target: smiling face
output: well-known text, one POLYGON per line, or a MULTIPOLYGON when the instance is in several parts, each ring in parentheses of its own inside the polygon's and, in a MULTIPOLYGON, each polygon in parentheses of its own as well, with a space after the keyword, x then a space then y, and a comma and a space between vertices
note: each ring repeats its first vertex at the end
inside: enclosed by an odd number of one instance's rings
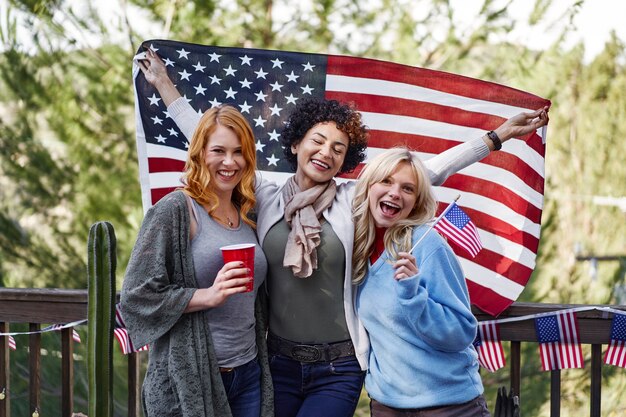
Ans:
POLYGON ((369 208, 376 227, 386 228, 390 227, 400 220, 408 218, 416 204, 418 187, 416 176, 411 165, 405 162, 401 162, 391 174, 380 182, 372 184, 369 190, 369 208))
POLYGON ((218 124, 214 132, 210 135, 205 148, 204 161, 209 171, 211 180, 210 185, 219 198, 225 198, 230 200, 233 191, 240 182, 247 164, 242 152, 241 141, 232 129, 223 126, 218 124))
POLYGON ((307 189, 319 184, 328 182, 340 171, 345 159, 349 144, 349 139, 348 135, 337 128, 336 123, 332 122, 326 122, 322 123, 318 123, 308 130, 301 141, 291 147, 291 152, 297 155, 296 181, 301 190, 307 189))

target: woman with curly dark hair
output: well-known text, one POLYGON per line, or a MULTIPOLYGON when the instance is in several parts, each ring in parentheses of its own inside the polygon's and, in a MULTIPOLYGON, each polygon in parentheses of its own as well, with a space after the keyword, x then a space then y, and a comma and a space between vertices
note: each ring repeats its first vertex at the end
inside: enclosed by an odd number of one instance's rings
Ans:
MULTIPOLYGON (((367 132, 358 111, 352 107, 332 100, 299 100, 281 135, 285 155, 296 173, 282 185, 264 180, 257 174, 256 192, 257 235, 268 262, 267 288, 269 299, 269 332, 267 340, 274 391, 276 415, 280 417, 342 416, 351 417, 356 409, 368 363, 369 342, 367 333, 356 315, 353 301, 352 266, 354 228, 351 218, 354 183, 337 184, 334 176, 352 171, 366 158, 367 132)), ((200 116, 178 92, 169 77, 163 63, 152 51, 148 51, 142 67, 147 81, 155 86, 168 109, 168 113, 187 137, 192 133, 200 116)), ((500 144, 485 135, 457 146, 425 162, 430 182, 435 185, 441 184, 448 176, 485 156, 500 144)), ((541 126, 538 111, 512 117, 495 131, 502 141, 527 133, 541 126)))

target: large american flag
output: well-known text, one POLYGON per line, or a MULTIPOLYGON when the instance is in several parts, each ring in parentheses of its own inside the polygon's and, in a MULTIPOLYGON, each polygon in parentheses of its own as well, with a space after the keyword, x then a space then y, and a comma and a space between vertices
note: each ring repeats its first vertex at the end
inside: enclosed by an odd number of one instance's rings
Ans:
MULTIPOLYGON (((279 140, 284 121, 300 99, 313 96, 353 103, 362 112, 364 122, 371 130, 368 152, 368 159, 393 145, 406 145, 417 151, 422 159, 427 159, 462 142, 482 136, 516 114, 549 105, 549 101, 525 92, 492 83, 452 74, 364 58, 197 45, 171 41, 155 40, 144 42, 137 53, 151 47, 164 60, 169 74, 181 93, 199 113, 221 103, 234 105, 247 117, 254 131, 257 142, 258 169, 269 172, 280 182, 290 175, 279 140)), ((452 176, 441 186, 435 189, 441 210, 460 193, 463 209, 477 225, 484 249, 473 259, 454 246, 464 269, 472 303, 492 315, 497 315, 517 299, 528 281, 535 266, 543 204, 545 129, 522 138, 505 143, 502 150, 452 176)), ((136 95, 137 137, 140 179, 145 210, 180 184, 180 172, 183 168, 189 142, 170 117, 157 90, 147 83, 136 62, 133 67, 136 95)))
POLYGON ((605 355, 604 362, 608 364, 626 368, 626 314, 615 314, 612 323, 611 329, 610 342, 605 355))
POLYGON ((539 344, 539 349, 542 366, 543 371, 576 368, 584 368, 584 362, 581 345, 579 339, 579 332, 576 314, 574 311, 565 310, 557 313, 536 318, 535 321, 536 333, 539 344))

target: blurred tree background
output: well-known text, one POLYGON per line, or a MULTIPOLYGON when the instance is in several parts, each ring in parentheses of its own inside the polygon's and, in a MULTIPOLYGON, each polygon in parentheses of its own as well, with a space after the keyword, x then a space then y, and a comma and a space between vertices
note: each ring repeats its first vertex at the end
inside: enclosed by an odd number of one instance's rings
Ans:
MULTIPOLYGON (((0 286, 17 287, 86 288, 86 241, 89 225, 98 220, 108 220, 115 226, 118 239, 118 287, 143 214, 137 172, 131 63, 134 52, 147 35, 196 43, 365 56, 462 74, 533 92, 552 101, 546 156, 546 184, 543 226, 538 266, 521 300, 535 302, 624 304, 625 262, 577 262, 575 254, 626 255, 626 145, 626 57, 624 41, 613 34, 600 54, 587 61, 583 44, 567 45, 565 40, 584 1, 575 1, 558 19, 565 20, 561 35, 540 51, 506 41, 505 35, 523 24, 533 31, 546 23, 552 0, 535 0, 530 16, 513 16, 509 10, 514 1, 484 0, 471 25, 461 27, 452 0, 304 0, 297 2, 286 0, 119 0, 108 7, 116 13, 105 13, 97 0, 0 0, 0 286)), ((524 416, 548 415, 549 373, 540 372, 536 345, 528 344, 522 362, 524 416)), ((562 416, 573 416, 588 408, 588 369, 563 372, 562 416)), ((626 409, 621 393, 626 389, 624 369, 603 366, 603 415, 625 415, 626 409)), ((13 414, 26 415, 28 405, 26 351, 12 353, 13 414)), ((58 410, 58 364, 43 362, 44 410, 58 410)), ((84 347, 77 346, 75 411, 86 411, 84 347)), ((116 354, 116 415, 125 415, 125 360, 116 354)), ((492 410, 497 387, 508 383, 508 368, 483 376, 492 410)), ((356 415, 369 415, 365 396, 356 415)), ((49 352, 59 351, 52 341, 44 343, 49 352)))

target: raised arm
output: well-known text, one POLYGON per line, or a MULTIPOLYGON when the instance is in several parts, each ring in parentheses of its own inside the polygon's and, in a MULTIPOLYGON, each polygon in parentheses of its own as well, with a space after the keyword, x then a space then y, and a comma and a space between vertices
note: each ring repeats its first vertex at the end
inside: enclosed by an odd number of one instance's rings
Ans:
POLYGON ((169 77, 164 63, 156 53, 149 49, 146 52, 146 58, 138 61, 140 68, 148 82, 156 88, 168 110, 168 112, 186 138, 191 141, 194 132, 199 123, 201 117, 181 95, 169 77))
POLYGON ((521 137, 526 135, 547 124, 549 120, 548 113, 549 108, 547 106, 532 112, 521 113, 508 119, 501 125, 493 131, 496 136, 493 140, 486 134, 482 137, 458 145, 424 162, 424 164, 427 169, 432 185, 441 185, 449 176, 474 163, 479 161, 490 153, 491 151, 496 150, 496 143, 498 140, 503 143, 514 137, 521 137))

